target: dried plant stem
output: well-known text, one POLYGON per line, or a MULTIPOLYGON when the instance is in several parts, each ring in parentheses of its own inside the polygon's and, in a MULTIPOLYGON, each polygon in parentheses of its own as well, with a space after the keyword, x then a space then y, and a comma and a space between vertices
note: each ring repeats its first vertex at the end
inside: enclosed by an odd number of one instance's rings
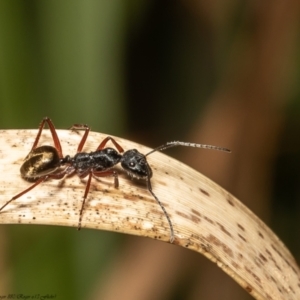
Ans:
MULTIPOLYGON (((153 170, 152 187, 155 194, 164 205, 173 223, 175 235, 175 244, 201 253, 215 263, 257 299, 300 299, 300 271, 294 259, 284 245, 271 230, 239 201, 219 186, 191 168, 161 153, 153 153, 147 158, 153 170)), ((168 223, 160 207, 147 190, 144 181, 131 181, 123 171, 119 169, 120 187, 116 189, 112 178, 93 179, 83 214, 82 227, 121 232, 169 241, 170 231, 168 223)), ((79 212, 86 182, 74 176, 61 181, 52 179, 43 183, 18 199, 10 203, 0 214, 0 224, 38 224, 57 225, 77 227, 79 212)), ((0 135, 1 146, 0 155, 0 206, 31 184, 20 178, 19 168, 31 148, 37 132, 36 130, 1 130, 0 135)), ((65 130, 57 130, 62 144, 64 155, 75 153, 81 137, 78 133, 65 130)), ((93 151, 107 135, 91 132, 84 151, 93 151)), ((115 138, 125 150, 135 148, 146 154, 150 149, 119 138, 115 138)), ((53 144, 48 130, 44 130, 40 144, 53 144)))

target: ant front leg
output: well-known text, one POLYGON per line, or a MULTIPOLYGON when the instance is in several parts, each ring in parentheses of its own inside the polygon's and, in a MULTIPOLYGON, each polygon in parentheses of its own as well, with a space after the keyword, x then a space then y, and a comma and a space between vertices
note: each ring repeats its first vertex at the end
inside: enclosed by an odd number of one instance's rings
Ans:
POLYGON ((119 187, 118 172, 114 170, 110 170, 106 171, 93 171, 92 174, 94 177, 106 177, 113 176, 114 178, 114 187, 117 188, 119 187))
POLYGON ((77 153, 83 152, 82 151, 82 150, 87 138, 90 131, 90 127, 88 125, 84 124, 74 124, 71 128, 70 126, 70 130, 76 131, 77 130, 85 130, 84 134, 79 144, 77 149, 77 153))
POLYGON ((62 152, 62 148, 55 128, 53 123, 50 118, 46 117, 42 120, 42 121, 39 126, 38 133, 35 140, 31 150, 30 152, 31 152, 36 148, 40 138, 42 132, 46 123, 47 123, 48 126, 50 130, 54 144, 60 158, 64 157, 63 156, 62 152))

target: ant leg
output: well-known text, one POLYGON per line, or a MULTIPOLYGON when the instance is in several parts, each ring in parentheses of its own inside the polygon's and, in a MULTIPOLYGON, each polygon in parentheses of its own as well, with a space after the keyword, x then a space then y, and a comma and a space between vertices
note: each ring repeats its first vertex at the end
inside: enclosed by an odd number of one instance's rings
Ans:
POLYGON ((74 124, 71 128, 70 126, 70 130, 85 130, 84 134, 79 144, 77 149, 77 153, 82 152, 83 147, 85 143, 90 130, 90 127, 88 125, 84 124, 74 124))
POLYGON ((45 117, 42 121, 39 126, 38 133, 37 135, 34 143, 31 150, 32 152, 35 149, 39 141, 41 134, 42 131, 44 127, 46 122, 47 122, 48 117, 45 117))
POLYGON ((115 139, 109 136, 105 138, 100 144, 96 150, 96 151, 101 150, 104 148, 108 141, 111 141, 120 153, 123 153, 124 151, 124 150, 115 140, 115 139))
POLYGON ((84 208, 86 199, 90 188, 91 180, 93 176, 99 177, 114 176, 114 184, 116 189, 119 185, 118 177, 118 173, 115 171, 91 171, 88 173, 82 173, 79 178, 83 178, 89 175, 86 185, 85 194, 84 192, 83 200, 79 215, 78 230, 82 229, 81 228, 81 225, 84 208))
POLYGON ((76 229, 80 230, 81 228, 82 217, 85 203, 90 187, 91 180, 92 176, 92 171, 91 173, 90 171, 88 180, 87 182, 85 191, 82 204, 79 214, 78 228, 76 229))
POLYGON ((173 225, 169 216, 165 208, 158 198, 157 197, 152 190, 151 182, 149 177, 147 177, 147 184, 148 190, 152 195, 160 206, 165 216, 166 217, 169 224, 170 230, 170 243, 174 243, 173 242, 175 238, 174 232, 173 225))
POLYGON ((50 178, 56 179, 60 179, 64 177, 65 176, 65 172, 63 170, 61 173, 46 175, 48 176, 41 177, 33 184, 29 187, 13 197, 3 205, 0 209, 1 212, 3 208, 4 208, 10 203, 14 200, 15 200, 22 196, 31 190, 38 185, 50 178))
POLYGON ((65 177, 72 176, 75 172, 75 170, 71 167, 69 166, 67 167, 58 173, 56 173, 48 175, 49 177, 49 178, 58 180, 60 179, 64 179, 65 177))
POLYGON ((93 176, 98 177, 104 177, 113 176, 114 178, 114 187, 117 188, 119 187, 118 172, 114 170, 110 170, 108 171, 94 171, 92 172, 93 176))
POLYGON ((53 123, 50 118, 46 117, 45 116, 39 126, 39 130, 33 145, 31 151, 32 151, 36 148, 38 143, 43 129, 44 129, 45 123, 47 123, 50 130, 55 147, 57 150, 60 158, 64 157, 63 156, 62 152, 62 148, 56 132, 56 130, 53 123))
POLYGON ((33 184, 28 188, 18 194, 13 197, 3 205, 0 209, 1 212, 3 208, 4 208, 10 203, 14 200, 15 200, 28 192, 35 187, 49 178, 49 176, 44 176, 46 177, 42 177, 33 184))
POLYGON ((48 117, 44 119, 47 123, 53 138, 55 147, 58 152, 59 157, 62 158, 63 158, 62 148, 60 142, 59 138, 58 138, 56 130, 53 123, 50 118, 48 118, 48 117))
MULTIPOLYGON (((88 135, 90 131, 90 127, 88 125, 84 124, 74 124, 71 128, 70 126, 70 130, 85 130, 85 132, 79 145, 77 149, 77 153, 81 152, 86 141, 88 135)), ((96 151, 101 150, 103 149, 109 140, 111 140, 114 145, 120 153, 124 152, 124 150, 112 137, 108 137, 104 139, 97 148, 96 151)))

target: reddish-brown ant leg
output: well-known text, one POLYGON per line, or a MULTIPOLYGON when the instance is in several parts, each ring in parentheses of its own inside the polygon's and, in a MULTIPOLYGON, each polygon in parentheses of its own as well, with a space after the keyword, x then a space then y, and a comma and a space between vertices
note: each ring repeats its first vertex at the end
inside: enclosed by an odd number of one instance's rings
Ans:
POLYGON ((51 174, 44 177, 39 178, 36 182, 26 189, 13 197, 3 205, 0 209, 1 212, 3 208, 4 208, 10 203, 14 200, 18 199, 20 197, 28 192, 38 185, 50 178, 56 179, 60 179, 64 177, 64 172, 60 172, 62 173, 55 174, 51 174))
POLYGON ((86 187, 84 195, 82 204, 79 214, 78 228, 76 229, 80 230, 81 228, 81 224, 83 212, 85 203, 90 187, 90 186, 92 175, 91 171, 89 174, 88 180, 86 184, 86 187))
POLYGON ((113 176, 114 178, 114 187, 117 188, 119 187, 118 172, 114 170, 110 170, 106 171, 93 171, 92 174, 94 177, 106 177, 113 176))
POLYGON ((77 153, 82 152, 82 150, 88 136, 90 129, 90 127, 88 125, 84 124, 74 124, 71 128, 70 126, 70 130, 85 130, 84 134, 81 140, 77 149, 77 153))
POLYGON ((96 150, 97 151, 102 150, 105 146, 109 140, 111 141, 120 153, 124 152, 124 150, 113 138, 108 136, 108 137, 105 138, 100 144, 96 150))
POLYGON ((80 178, 83 178, 87 176, 88 175, 89 176, 87 181, 86 186, 85 192, 83 198, 83 200, 79 215, 78 230, 82 229, 81 228, 81 225, 82 217, 86 199, 88 195, 90 188, 90 187, 92 176, 101 177, 114 176, 115 180, 115 185, 116 189, 119 185, 118 178, 118 173, 115 171, 91 171, 88 174, 84 173, 80 175, 80 178))
POLYGON ((60 142, 57 135, 55 127, 50 118, 46 117, 45 117, 40 124, 38 133, 35 140, 31 150, 32 151, 36 148, 38 143, 43 129, 44 129, 45 123, 47 123, 51 133, 54 144, 60 158, 63 158, 62 149, 60 142))
MULTIPOLYGON (((74 124, 71 128, 70 126, 70 130, 85 130, 85 132, 79 145, 77 149, 77 153, 82 152, 83 147, 86 141, 88 135, 90 131, 90 127, 88 125, 84 124, 74 124)), ((112 137, 106 137, 100 144, 97 148, 96 151, 102 150, 105 146, 109 140, 110 140, 121 154, 122 152, 123 154, 124 150, 112 137)))

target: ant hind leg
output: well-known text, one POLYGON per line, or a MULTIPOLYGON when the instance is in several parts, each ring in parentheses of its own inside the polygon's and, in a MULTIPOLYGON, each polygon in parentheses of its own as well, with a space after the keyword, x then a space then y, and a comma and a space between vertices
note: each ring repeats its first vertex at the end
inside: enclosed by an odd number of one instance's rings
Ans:
POLYGON ((31 152, 36 148, 40 138, 42 132, 46 124, 46 122, 50 130, 55 147, 57 149, 59 157, 62 158, 63 156, 62 152, 62 148, 55 128, 53 123, 50 118, 46 117, 45 116, 39 126, 38 133, 32 147, 31 152))

